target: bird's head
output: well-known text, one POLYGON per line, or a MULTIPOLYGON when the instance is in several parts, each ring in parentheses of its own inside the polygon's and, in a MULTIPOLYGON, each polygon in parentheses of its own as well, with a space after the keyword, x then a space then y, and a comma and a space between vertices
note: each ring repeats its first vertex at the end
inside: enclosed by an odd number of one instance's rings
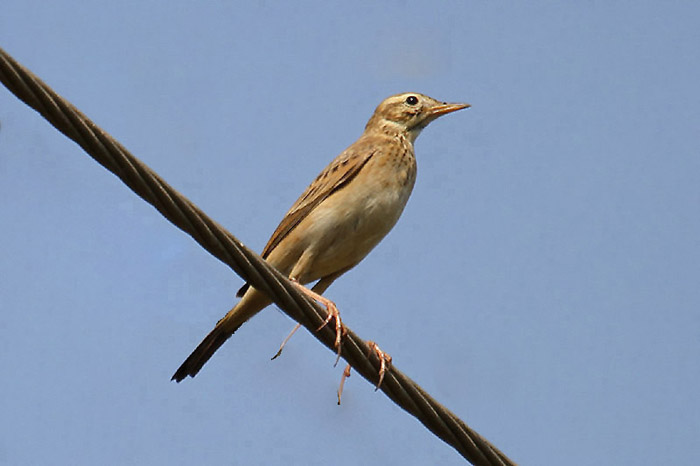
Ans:
POLYGON ((387 98, 379 104, 366 126, 366 130, 377 130, 391 134, 406 134, 412 143, 420 132, 424 128, 432 121, 442 115, 470 107, 470 104, 441 102, 420 93, 402 93, 387 98))

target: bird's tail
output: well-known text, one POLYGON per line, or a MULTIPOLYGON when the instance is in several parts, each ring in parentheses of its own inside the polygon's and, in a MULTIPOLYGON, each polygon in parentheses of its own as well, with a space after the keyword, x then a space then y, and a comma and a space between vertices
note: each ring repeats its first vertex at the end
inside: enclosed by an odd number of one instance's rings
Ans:
POLYGON ((223 344, 240 326, 270 303, 269 299, 263 294, 251 287, 246 294, 236 306, 223 318, 219 321, 213 329, 182 364, 171 378, 178 383, 188 376, 193 377, 199 372, 204 365, 223 344))

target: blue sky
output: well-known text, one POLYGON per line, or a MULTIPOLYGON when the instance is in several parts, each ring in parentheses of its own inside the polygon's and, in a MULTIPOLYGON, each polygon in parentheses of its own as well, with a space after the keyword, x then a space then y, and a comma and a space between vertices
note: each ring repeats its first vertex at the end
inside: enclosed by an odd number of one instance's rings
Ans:
MULTIPOLYGON (((700 460, 700 371, 700 90, 700 8, 696 2, 445 2, 432 7, 423 2, 296 3, 154 2, 33 2, 5 0, 0 18, 0 45, 247 244, 259 251, 293 200, 335 155, 356 139, 377 103, 390 94, 416 90, 442 100, 470 102, 473 108, 440 119, 425 130, 416 143, 419 171, 413 195, 398 225, 367 259, 328 290, 350 328, 389 351, 396 365, 518 463, 543 465, 638 464, 697 464, 700 460)), ((293 322, 271 307, 238 331, 194 379, 171 384, 172 372, 235 301, 239 279, 3 88, 0 92, 0 358, 4 373, 0 389, 0 464, 463 464, 462 458, 358 376, 349 378, 341 407, 334 402, 342 367, 332 368, 334 355, 303 331, 296 335, 279 360, 268 361, 293 322)))

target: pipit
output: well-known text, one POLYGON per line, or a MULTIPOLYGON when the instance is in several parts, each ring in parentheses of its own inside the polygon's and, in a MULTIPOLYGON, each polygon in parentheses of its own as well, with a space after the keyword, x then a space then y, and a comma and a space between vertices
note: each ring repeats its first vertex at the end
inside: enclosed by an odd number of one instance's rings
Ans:
MULTIPOLYGON (((320 173, 288 211, 263 250, 262 257, 297 284, 302 292, 326 306, 329 312, 327 323, 334 317, 336 322, 336 345, 339 351, 343 328, 335 305, 321 295, 336 279, 359 263, 393 227, 402 213, 413 188, 416 176, 416 162, 414 154, 414 143, 421 130, 438 117, 468 107, 468 104, 440 102, 419 93, 405 93, 389 97, 379 104, 360 138, 339 155, 320 173), (317 281, 311 290, 302 285, 317 281)), ((217 350, 242 324, 272 302, 265 294, 246 284, 237 293, 243 298, 217 324, 174 374, 172 379, 179 382, 187 376, 194 377, 217 350)))

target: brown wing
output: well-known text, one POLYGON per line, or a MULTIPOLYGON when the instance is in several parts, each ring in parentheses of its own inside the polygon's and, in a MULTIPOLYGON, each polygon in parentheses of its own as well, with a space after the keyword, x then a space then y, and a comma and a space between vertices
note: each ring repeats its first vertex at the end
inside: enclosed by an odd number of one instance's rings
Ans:
MULTIPOLYGON (((274 232, 260 255, 265 259, 274 249, 312 210, 333 193, 343 188, 351 180, 355 177, 372 156, 374 152, 371 141, 361 139, 347 149, 332 161, 316 178, 306 189, 289 210, 274 232)), ((238 297, 242 296, 247 290, 250 285, 246 284, 237 293, 238 297)))

